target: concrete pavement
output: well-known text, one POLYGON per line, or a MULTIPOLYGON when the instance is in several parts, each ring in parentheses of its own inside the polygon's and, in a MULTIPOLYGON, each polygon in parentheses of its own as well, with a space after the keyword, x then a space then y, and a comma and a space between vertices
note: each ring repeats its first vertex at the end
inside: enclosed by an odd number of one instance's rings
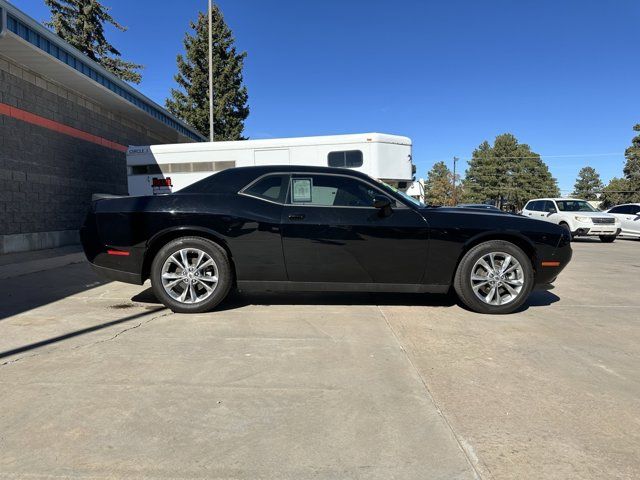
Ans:
POLYGON ((640 474, 640 371, 640 288, 640 242, 617 240, 613 245, 576 241, 574 260, 550 292, 534 292, 527 310, 511 315, 494 317, 474 314, 457 306, 451 297, 416 295, 235 295, 216 312, 192 316, 171 314, 155 301, 147 288, 99 281, 85 262, 0 280, 5 297, 0 305, 0 478, 378 478, 382 479, 551 478, 637 478, 640 474))

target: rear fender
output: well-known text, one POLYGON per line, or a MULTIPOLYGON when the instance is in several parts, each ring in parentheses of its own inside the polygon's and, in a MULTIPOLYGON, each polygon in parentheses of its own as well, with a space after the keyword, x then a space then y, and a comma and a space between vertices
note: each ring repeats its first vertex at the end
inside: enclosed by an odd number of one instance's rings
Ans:
POLYGON ((222 247, 226 252, 232 265, 234 272, 233 257, 232 252, 226 240, 216 231, 199 226, 193 226, 186 225, 182 226, 167 228, 156 233, 147 241, 143 263, 142 274, 143 280, 148 278, 153 260, 158 251, 169 242, 177 238, 189 236, 196 236, 205 238, 210 240, 222 247))

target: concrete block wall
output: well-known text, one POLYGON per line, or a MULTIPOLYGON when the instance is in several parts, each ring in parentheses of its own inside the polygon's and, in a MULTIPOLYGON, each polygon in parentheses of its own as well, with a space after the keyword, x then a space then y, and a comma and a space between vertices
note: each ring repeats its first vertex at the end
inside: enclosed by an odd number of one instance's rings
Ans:
MULTIPOLYGON (((77 242, 77 233, 88 207, 92 193, 127 194, 127 182, 125 153, 4 115, 0 115, 0 253, 47 248, 77 242)), ((144 126, 105 109, 89 99, 50 81, 0 56, 0 104, 5 104, 122 145, 166 143, 171 140, 156 136, 144 126)))

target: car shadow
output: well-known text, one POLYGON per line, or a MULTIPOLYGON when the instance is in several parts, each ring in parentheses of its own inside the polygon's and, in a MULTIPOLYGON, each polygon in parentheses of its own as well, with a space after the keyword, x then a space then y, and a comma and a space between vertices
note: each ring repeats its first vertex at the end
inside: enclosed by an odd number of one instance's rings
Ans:
MULTIPOLYGON (((439 306, 450 307, 456 305, 457 301, 455 295, 447 294, 382 293, 320 292, 249 292, 232 291, 225 300, 216 307, 215 311, 231 310, 252 305, 383 305, 406 306, 439 306)), ((148 288, 131 298, 132 302, 160 304, 160 302, 155 296, 151 288, 148 288)))
POLYGON ((548 306, 560 300, 560 298, 549 290, 534 290, 530 295, 527 301, 519 311, 523 311, 530 307, 548 306))
MULTIPOLYGON (((228 297, 215 308, 216 312, 232 310, 252 305, 368 305, 391 306, 420 306, 449 307, 458 306, 464 309, 468 310, 459 300, 453 291, 446 294, 402 293, 375 293, 331 292, 327 293, 303 292, 244 292, 232 291, 228 297)), ((531 293, 528 301, 517 311, 523 311, 530 307, 546 306, 558 301, 559 297, 548 291, 537 290, 531 293)), ((161 305, 150 287, 130 298, 134 302, 161 305)))

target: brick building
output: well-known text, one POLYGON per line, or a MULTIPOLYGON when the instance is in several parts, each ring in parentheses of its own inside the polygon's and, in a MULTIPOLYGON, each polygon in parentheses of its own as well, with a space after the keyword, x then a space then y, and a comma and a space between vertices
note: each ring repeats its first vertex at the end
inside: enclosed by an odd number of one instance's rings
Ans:
POLYGON ((127 194, 126 150, 128 145, 139 145, 202 141, 201 135, 126 83, 120 80, 4 0, 0 0, 0 254, 12 252, 54 247, 77 242, 77 232, 86 211, 92 193, 127 194))

